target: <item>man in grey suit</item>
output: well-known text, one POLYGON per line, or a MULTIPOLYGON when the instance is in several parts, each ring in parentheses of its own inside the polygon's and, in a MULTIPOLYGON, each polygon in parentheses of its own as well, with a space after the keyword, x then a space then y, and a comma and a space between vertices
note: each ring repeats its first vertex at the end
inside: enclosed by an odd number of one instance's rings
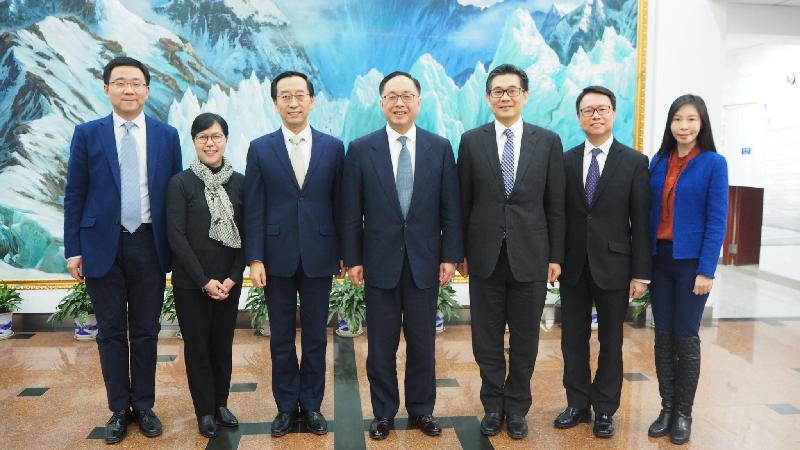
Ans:
POLYGON ((469 284, 473 350, 482 378, 480 397, 486 413, 481 423, 481 433, 491 436, 498 433, 505 418, 510 438, 521 439, 529 433, 525 417, 532 403, 530 383, 538 350, 538 331, 546 293, 546 283, 555 281, 560 274, 564 251, 564 190, 562 145, 558 134, 522 121, 521 114, 528 99, 528 77, 524 71, 512 65, 503 64, 491 71, 486 82, 486 98, 495 116, 494 121, 463 134, 459 149, 458 162, 465 233, 465 257, 460 273, 471 276, 469 284), (504 352, 504 331, 507 323, 510 331, 509 367, 507 373, 504 352))

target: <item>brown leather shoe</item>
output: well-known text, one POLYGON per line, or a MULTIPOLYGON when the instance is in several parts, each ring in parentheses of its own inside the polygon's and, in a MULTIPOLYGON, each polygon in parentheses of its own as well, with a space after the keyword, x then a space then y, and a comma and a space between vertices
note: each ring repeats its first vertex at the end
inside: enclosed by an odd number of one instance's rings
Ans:
POLYGON ((377 440, 382 440, 389 436, 390 431, 394 426, 394 420, 387 418, 381 418, 375 417, 370 425, 369 434, 370 438, 377 440))
POLYGON ((433 415, 421 415, 419 416, 414 416, 410 417, 410 422, 418 426, 421 431, 425 434, 429 436, 437 436, 441 435, 442 430, 436 419, 433 415))

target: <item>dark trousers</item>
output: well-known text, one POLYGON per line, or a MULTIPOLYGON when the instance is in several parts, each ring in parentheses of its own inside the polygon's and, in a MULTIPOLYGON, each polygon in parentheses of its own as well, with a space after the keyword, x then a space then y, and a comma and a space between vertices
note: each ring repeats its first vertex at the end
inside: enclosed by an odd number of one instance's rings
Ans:
POLYGON ((279 412, 293 412, 299 408, 309 411, 319 411, 324 394, 327 338, 327 326, 329 299, 332 283, 332 277, 311 278, 306 276, 301 263, 292 277, 268 277, 266 292, 271 334, 270 339, 273 393, 279 412), (296 337, 296 317, 298 292, 300 300, 300 310, 302 357, 299 365, 298 361, 295 341, 296 337))
POLYGON ((650 288, 652 308, 656 329, 673 333, 677 339, 697 336, 708 295, 696 295, 692 292, 697 275, 698 259, 673 259, 673 241, 659 240, 657 244, 657 251, 653 261, 652 279, 650 288))
POLYGON ((137 410, 152 408, 155 400, 155 376, 158 334, 160 330, 159 317, 164 298, 165 274, 160 271, 151 229, 147 226, 134 233, 121 233, 115 261, 107 274, 97 278, 86 278, 87 290, 91 298, 98 324, 97 342, 110 411, 119 411, 132 407, 137 410))
POLYGON ((622 354, 623 334, 623 327, 628 305, 628 289, 610 290, 602 290, 594 283, 587 259, 582 273, 576 285, 562 284, 560 288, 561 298, 562 330, 561 344, 564 363, 563 383, 566 390, 568 406, 582 408, 592 405, 595 412, 613 415, 619 407, 623 375, 623 358, 622 354), (596 306, 598 321, 598 337, 600 348, 596 373, 592 381, 590 366, 590 346, 592 305, 596 306))
POLYGON ((415 285, 407 257, 406 256, 398 285, 392 289, 384 289, 366 285, 365 290, 368 343, 367 373, 370 385, 370 393, 374 417, 394 418, 399 408, 399 394, 396 365, 396 356, 402 327, 406 343, 405 392, 405 405, 409 416, 433 414, 436 396, 435 365, 435 319, 437 304, 438 287, 420 289, 415 285))
POLYGON ((487 279, 471 275, 469 283, 473 352, 480 369, 482 384, 479 395, 485 411, 521 415, 526 415, 531 407, 532 399, 530 384, 538 351, 539 329, 546 291, 546 282, 520 282, 514 279, 509 263, 505 243, 503 243, 495 270, 487 279), (504 350, 504 335, 506 323, 509 329, 509 361, 507 374, 504 350))
POLYGON ((193 402, 196 416, 213 415, 216 408, 227 405, 232 367, 232 345, 242 285, 235 285, 231 290, 228 298, 220 301, 215 300, 199 289, 174 288, 175 307, 184 343, 184 357, 189 387, 193 402))

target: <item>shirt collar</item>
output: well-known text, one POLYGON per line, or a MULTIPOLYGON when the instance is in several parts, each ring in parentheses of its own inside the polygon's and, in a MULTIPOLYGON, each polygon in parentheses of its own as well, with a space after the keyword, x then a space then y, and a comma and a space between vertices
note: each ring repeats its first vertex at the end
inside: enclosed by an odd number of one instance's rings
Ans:
POLYGON ((595 148, 599 148, 603 154, 608 155, 609 151, 614 139, 612 134, 604 143, 597 147, 590 143, 588 139, 585 141, 584 150, 584 155, 591 155, 591 151, 595 148))
POLYGON ((388 136, 389 142, 395 142, 400 136, 404 136, 408 138, 408 140, 412 142, 416 142, 416 133, 417 129, 414 123, 412 126, 406 133, 402 135, 393 129, 387 124, 386 127, 386 131, 388 136))
MULTIPOLYGON (((117 128, 121 127, 129 121, 120 116, 115 112, 113 112, 112 115, 114 127, 117 128)), ((131 121, 139 128, 144 129, 145 125, 145 115, 143 110, 138 116, 131 121)))
POLYGON ((496 120, 494 121, 496 134, 498 136, 504 135, 503 134, 506 129, 510 129, 515 137, 518 138, 522 135, 523 123, 521 116, 512 126, 508 127, 496 120))
MULTIPOLYGON (((301 138, 306 142, 311 142, 311 128, 308 123, 305 128, 295 135, 302 137, 301 138)), ((282 123, 281 129, 285 142, 289 142, 290 138, 296 134, 287 128, 282 123)))

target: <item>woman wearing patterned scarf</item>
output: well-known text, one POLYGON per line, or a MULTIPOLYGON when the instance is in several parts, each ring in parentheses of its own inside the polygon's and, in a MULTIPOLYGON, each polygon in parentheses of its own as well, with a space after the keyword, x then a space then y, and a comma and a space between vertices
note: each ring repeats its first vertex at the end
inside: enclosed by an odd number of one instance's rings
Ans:
POLYGON ((217 423, 229 427, 238 427, 238 420, 227 408, 232 362, 232 345, 244 267, 241 235, 243 212, 243 175, 234 171, 228 160, 223 157, 227 143, 228 129, 226 121, 216 114, 204 113, 196 117, 190 129, 198 158, 188 168, 170 180, 167 197, 167 229, 173 264, 172 280, 176 310, 184 343, 184 356, 189 385, 200 433, 209 438, 217 437, 217 423))

